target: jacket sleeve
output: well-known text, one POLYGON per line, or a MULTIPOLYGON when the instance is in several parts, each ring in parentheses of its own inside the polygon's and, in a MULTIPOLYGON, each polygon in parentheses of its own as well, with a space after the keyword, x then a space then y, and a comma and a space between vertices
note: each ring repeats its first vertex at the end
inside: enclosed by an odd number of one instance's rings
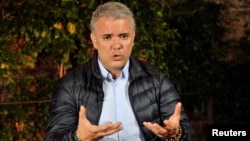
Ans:
MULTIPOLYGON (((171 81, 164 75, 160 76, 162 77, 160 87, 161 98, 160 99, 160 107, 161 115, 164 116, 160 119, 164 119, 163 120, 170 117, 174 112, 175 106, 178 103, 176 102, 180 102, 180 98, 178 93, 171 81)), ((180 125, 182 129, 182 134, 181 141, 188 141, 193 139, 194 133, 192 126, 185 112, 183 107, 182 106, 180 120, 180 125)))
POLYGON ((74 91, 72 89, 71 83, 67 80, 64 79, 59 83, 57 85, 53 96, 52 99, 49 111, 49 117, 46 131, 45 136, 45 141, 72 141, 74 140, 73 135, 77 127, 78 121, 78 116, 79 106, 76 105, 77 103, 75 99, 74 91))

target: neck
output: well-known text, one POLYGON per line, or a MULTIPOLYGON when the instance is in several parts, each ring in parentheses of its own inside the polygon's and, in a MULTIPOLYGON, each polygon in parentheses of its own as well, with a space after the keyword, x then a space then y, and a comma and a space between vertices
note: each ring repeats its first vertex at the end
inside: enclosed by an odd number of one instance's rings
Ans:
POLYGON ((122 71, 120 70, 117 70, 113 71, 109 71, 111 74, 113 79, 115 80, 120 76, 122 71))

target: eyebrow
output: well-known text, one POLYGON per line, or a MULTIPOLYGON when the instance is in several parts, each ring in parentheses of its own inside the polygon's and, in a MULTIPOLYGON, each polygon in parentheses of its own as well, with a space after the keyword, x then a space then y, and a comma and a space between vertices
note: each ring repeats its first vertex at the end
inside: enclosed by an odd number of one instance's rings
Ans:
MULTIPOLYGON (((111 36, 115 34, 110 33, 106 33, 102 35, 105 36, 111 36)), ((125 35, 129 35, 129 33, 122 33, 118 34, 118 36, 125 35)))
POLYGON ((129 33, 120 33, 122 34, 118 34, 121 35, 129 35, 129 33))

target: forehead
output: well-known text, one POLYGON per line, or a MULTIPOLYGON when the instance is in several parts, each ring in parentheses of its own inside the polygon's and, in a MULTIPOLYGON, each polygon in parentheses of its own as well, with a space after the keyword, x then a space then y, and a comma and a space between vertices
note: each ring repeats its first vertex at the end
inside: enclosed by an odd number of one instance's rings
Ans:
POLYGON ((111 17, 101 17, 97 20, 96 25, 96 29, 97 33, 99 31, 106 32, 115 31, 128 32, 132 32, 132 25, 129 19, 125 18, 126 19, 115 19, 111 17))

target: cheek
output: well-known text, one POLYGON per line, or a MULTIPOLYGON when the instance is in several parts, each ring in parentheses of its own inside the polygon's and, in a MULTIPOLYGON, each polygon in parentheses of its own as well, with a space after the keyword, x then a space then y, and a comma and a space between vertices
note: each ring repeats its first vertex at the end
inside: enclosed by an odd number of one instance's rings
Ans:
POLYGON ((133 41, 131 45, 132 47, 131 48, 135 47, 134 46, 134 42, 133 41))
POLYGON ((104 46, 103 43, 97 40, 96 39, 93 43, 95 48, 101 50, 105 47, 104 46))
POLYGON ((96 46, 93 42, 93 46, 96 50, 98 48, 96 46))
POLYGON ((133 49, 134 45, 134 41, 133 40, 131 41, 130 42, 128 45, 130 49, 133 49))
POLYGON ((110 48, 108 44, 104 44, 101 42, 97 42, 99 41, 95 42, 95 48, 100 51, 105 52, 109 52, 110 50, 110 48))

